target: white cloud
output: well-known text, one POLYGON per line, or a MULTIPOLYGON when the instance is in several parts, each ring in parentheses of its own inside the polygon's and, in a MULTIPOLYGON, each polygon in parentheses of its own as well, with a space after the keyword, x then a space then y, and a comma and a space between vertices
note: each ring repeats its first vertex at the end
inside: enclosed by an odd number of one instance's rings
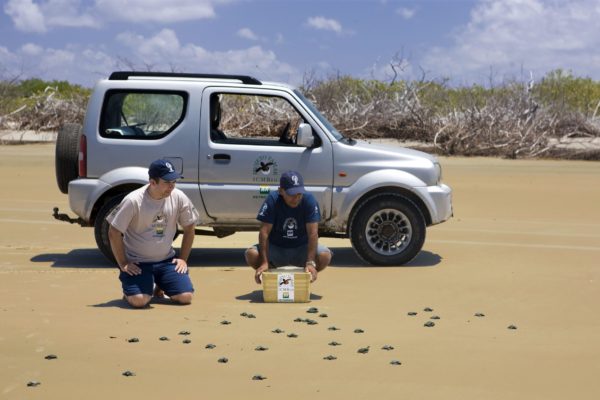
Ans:
POLYGON ((21 53, 27 56, 36 56, 42 54, 44 50, 41 46, 31 43, 27 43, 21 47, 21 53))
POLYGON ((4 10, 6 14, 12 18, 14 24, 17 29, 26 32, 35 32, 42 33, 47 30, 44 17, 38 5, 31 0, 9 0, 5 5, 4 10))
POLYGON ((330 19, 320 16, 312 17, 308 18, 307 25, 312 28, 319 30, 326 30, 335 32, 339 34, 343 32, 343 29, 341 23, 334 19, 330 19))
POLYGON ((406 20, 413 18, 416 13, 416 11, 415 9, 403 8, 398 8, 396 11, 396 13, 406 20))
POLYGON ((600 18, 600 7, 597 0, 548 1, 538 0, 483 0, 472 10, 470 22, 457 33, 454 39, 454 45, 448 48, 433 48, 422 61, 426 71, 435 71, 451 77, 479 81, 489 77, 490 69, 504 76, 514 77, 518 75, 522 69, 533 72, 538 78, 551 70, 559 68, 577 71, 578 74, 588 74, 598 76, 597 68, 600 57, 600 26, 597 22, 600 18))
POLYGON ((226 2, 223 0, 172 0, 168 1, 160 0, 96 0, 96 8, 104 14, 108 19, 119 20, 124 20, 138 23, 150 21, 161 23, 169 23, 210 18, 215 17, 214 4, 226 2))
POLYGON ((238 29, 237 35, 240 37, 251 40, 255 41, 259 40, 259 38, 251 29, 247 28, 243 28, 239 30, 238 29))

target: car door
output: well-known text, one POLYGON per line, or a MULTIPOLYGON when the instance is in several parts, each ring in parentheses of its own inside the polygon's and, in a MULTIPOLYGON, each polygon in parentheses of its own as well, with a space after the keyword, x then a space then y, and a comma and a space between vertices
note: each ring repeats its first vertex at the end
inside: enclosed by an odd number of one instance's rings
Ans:
POLYGON ((315 146, 308 148, 296 145, 294 136, 299 123, 308 123, 316 127, 310 116, 288 92, 273 90, 218 88, 205 88, 202 103, 202 132, 211 132, 201 137, 199 168, 199 186, 207 213, 219 223, 256 224, 258 209, 270 191, 277 190, 281 174, 288 170, 297 170, 304 178, 305 186, 316 198, 320 205, 323 220, 330 217, 333 179, 332 145, 325 135, 313 128, 315 139, 315 146))

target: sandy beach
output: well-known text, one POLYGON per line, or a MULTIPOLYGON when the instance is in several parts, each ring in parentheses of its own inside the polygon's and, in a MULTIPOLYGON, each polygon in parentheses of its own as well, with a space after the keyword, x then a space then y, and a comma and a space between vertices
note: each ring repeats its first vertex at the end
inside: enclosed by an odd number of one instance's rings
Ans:
POLYGON ((347 239, 321 239, 335 252, 333 263, 312 286, 312 302, 303 304, 266 304, 249 268, 244 265, 243 250, 256 241, 256 233, 237 234, 223 239, 197 236, 189 265, 196 292, 192 306, 177 306, 158 300, 145 310, 131 310, 123 301, 116 269, 96 249, 92 229, 53 220, 52 207, 68 212, 67 196, 59 193, 54 177, 54 144, 33 144, 20 146, 0 146, 0 169, 4 181, 0 199, 0 399, 125 399, 129 398, 318 399, 596 399, 600 397, 600 241, 600 162, 442 158, 444 181, 454 189, 454 219, 430 229, 422 252, 409 265, 383 268, 366 265, 355 255, 347 239), (298 318, 314 318, 316 325, 293 321, 298 318), (257 318, 245 318, 241 313, 253 313, 257 318), (306 313, 310 307, 317 307, 317 314, 306 313), (251 379, 260 374, 265 380, 251 379))

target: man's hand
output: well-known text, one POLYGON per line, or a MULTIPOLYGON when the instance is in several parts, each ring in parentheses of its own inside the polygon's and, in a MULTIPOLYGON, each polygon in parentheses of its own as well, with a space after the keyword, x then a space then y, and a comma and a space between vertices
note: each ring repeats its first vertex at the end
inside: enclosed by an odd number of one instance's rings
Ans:
POLYGON ((132 276, 139 275, 142 273, 141 269, 137 264, 130 262, 129 262, 123 266, 119 265, 120 270, 132 276))
POLYGON ((175 264, 175 271, 181 274, 185 274, 188 270, 187 262, 185 260, 177 258, 174 258, 172 261, 173 264, 175 264))
POLYGON ((318 272, 316 268, 312 264, 307 263, 305 267, 305 272, 307 272, 311 274, 311 282, 312 282, 316 281, 318 272))
POLYGON ((264 264, 263 264, 255 270, 255 280, 257 284, 261 284, 262 282, 262 273, 268 270, 268 263, 264 264))

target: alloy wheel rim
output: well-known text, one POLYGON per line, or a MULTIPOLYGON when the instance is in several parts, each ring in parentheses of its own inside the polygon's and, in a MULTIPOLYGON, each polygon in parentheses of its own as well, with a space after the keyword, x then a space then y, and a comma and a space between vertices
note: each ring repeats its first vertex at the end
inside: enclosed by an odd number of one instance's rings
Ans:
POLYGON ((387 208, 379 210, 371 215, 366 225, 365 234, 369 247, 375 252, 381 255, 387 256, 399 254, 404 251, 410 242, 412 235, 412 228, 410 222, 405 214, 396 209, 387 208))

